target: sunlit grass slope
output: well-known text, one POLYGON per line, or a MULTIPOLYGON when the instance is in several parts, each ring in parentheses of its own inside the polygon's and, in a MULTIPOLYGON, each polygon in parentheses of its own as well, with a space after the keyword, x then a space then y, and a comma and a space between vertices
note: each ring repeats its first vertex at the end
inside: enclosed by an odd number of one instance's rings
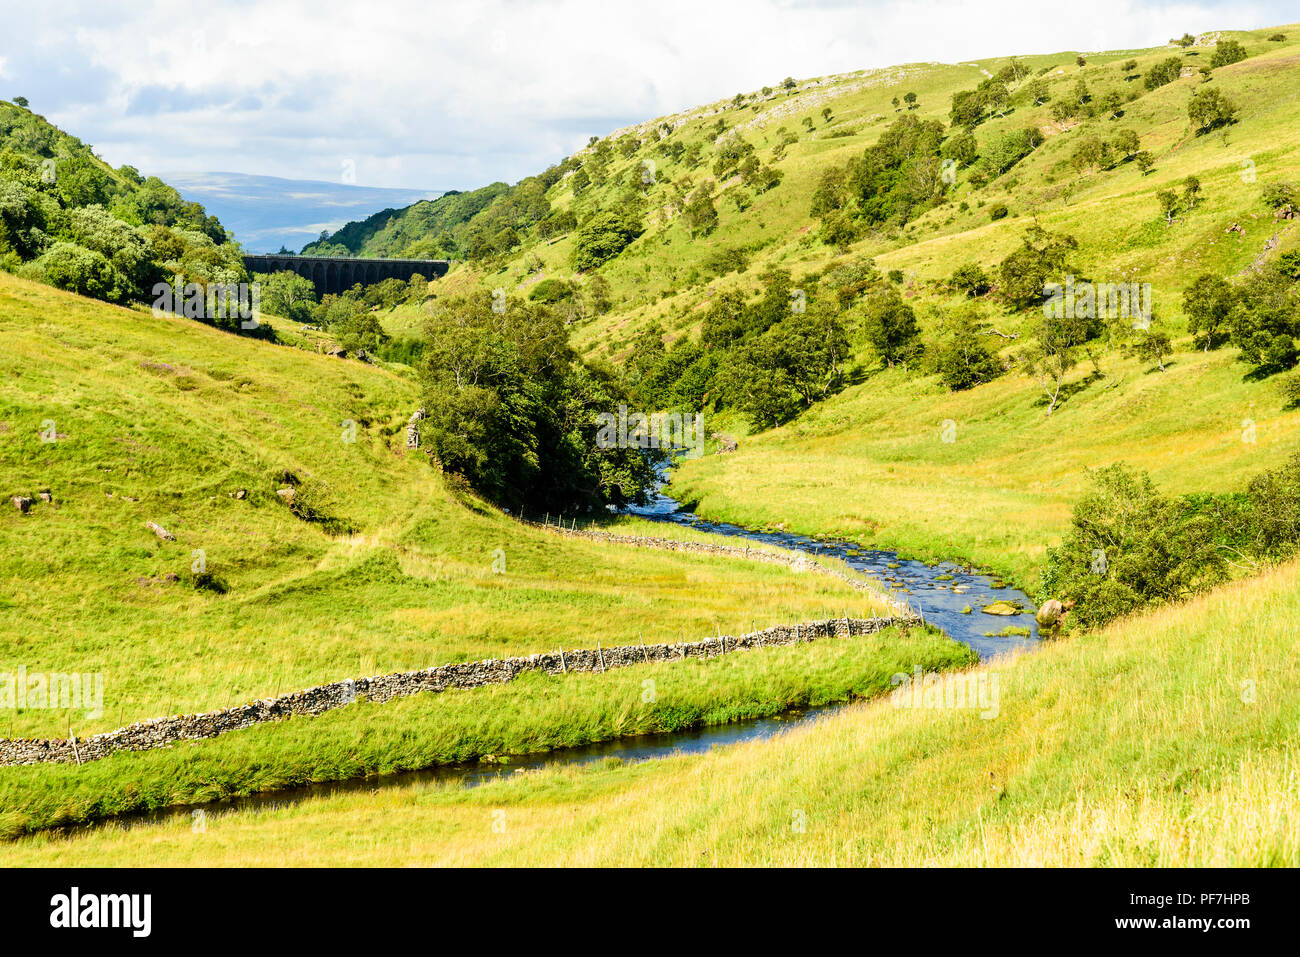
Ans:
POLYGON ((422 454, 405 450, 404 426, 418 399, 417 383, 367 365, 240 338, 189 321, 112 307, 0 274, 0 493, 0 668, 7 672, 105 674, 104 716, 30 709, 0 715, 0 736, 85 734, 156 715, 222 707, 330 680, 545 649, 678 639, 835 614, 867 614, 884 606, 828 576, 794 574, 788 568, 592 543, 520 526, 494 510, 454 496, 422 454), (276 493, 293 482, 336 526, 300 519, 276 493), (10 504, 11 495, 35 500, 27 515, 10 504), (154 521, 176 538, 165 542, 145 525, 154 521))
POLYGON ((1078 390, 1048 418, 1036 382, 1012 374, 966 392, 951 393, 930 379, 909 378, 900 371, 876 374, 784 427, 743 439, 736 453, 685 461, 674 478, 673 493, 706 515, 755 526, 786 522, 791 529, 878 543, 930 559, 968 558, 1034 589, 1047 546, 1057 541, 1068 523, 1071 507, 1088 483, 1087 471, 1119 460, 1149 470, 1162 488, 1175 493, 1224 491, 1242 487, 1253 474, 1283 463, 1300 445, 1300 410, 1286 410, 1272 383, 1247 380, 1247 369, 1227 351, 1210 353, 1181 352, 1162 374, 1133 359, 1109 358, 1103 364, 1105 378, 1095 379, 1087 362, 1069 380, 1078 390))
POLYGON ((509 765, 520 756, 640 734, 675 732, 873 696, 890 689, 892 676, 920 665, 930 671, 967 666, 976 659, 972 651, 931 629, 894 627, 871 635, 767 648, 711 658, 637 665, 606 673, 526 674, 510 684, 413 696, 384 704, 362 703, 312 719, 291 719, 169 749, 134 754, 122 753, 83 767, 69 764, 0 769, 0 836, 9 837, 47 827, 79 824, 128 813, 293 787, 319 781, 343 780, 480 759, 509 765))
POLYGON ((223 864, 840 865, 1300 865, 1300 635, 1300 564, 1293 563, 1254 579, 989 668, 998 678, 998 714, 989 721, 973 710, 896 708, 887 700, 856 706, 816 725, 774 739, 666 761, 523 774, 476 789, 428 785, 335 796, 279 808, 209 817, 205 833, 195 833, 189 819, 75 836, 30 838, 6 849, 13 864, 223 864))

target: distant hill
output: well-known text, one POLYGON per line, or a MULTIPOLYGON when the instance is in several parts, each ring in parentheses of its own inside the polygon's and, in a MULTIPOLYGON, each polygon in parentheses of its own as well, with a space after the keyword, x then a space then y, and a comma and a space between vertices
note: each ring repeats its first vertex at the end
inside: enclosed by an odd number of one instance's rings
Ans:
POLYGON ((176 172, 163 174, 186 198, 200 202, 221 219, 247 251, 253 253, 276 252, 282 247, 297 250, 317 239, 322 231, 332 232, 350 220, 360 219, 390 207, 403 207, 440 196, 443 191, 396 188, 379 188, 310 180, 302 180, 228 172, 176 172))

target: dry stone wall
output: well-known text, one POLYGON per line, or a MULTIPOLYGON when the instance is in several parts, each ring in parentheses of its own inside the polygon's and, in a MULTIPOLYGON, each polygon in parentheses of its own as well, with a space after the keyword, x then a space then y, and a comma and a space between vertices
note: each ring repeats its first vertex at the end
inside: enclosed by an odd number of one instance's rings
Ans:
POLYGON ((214 712, 156 718, 83 739, 0 739, 0 766, 94 761, 118 751, 140 751, 170 746, 183 741, 202 739, 295 715, 314 716, 359 701, 384 702, 413 694, 504 683, 529 670, 551 673, 597 672, 644 663, 702 659, 734 652, 830 638, 872 634, 890 626, 918 624, 919 618, 898 617, 864 619, 844 618, 770 628, 739 636, 720 635, 692 642, 565 650, 525 656, 443 665, 415 671, 341 681, 214 712))

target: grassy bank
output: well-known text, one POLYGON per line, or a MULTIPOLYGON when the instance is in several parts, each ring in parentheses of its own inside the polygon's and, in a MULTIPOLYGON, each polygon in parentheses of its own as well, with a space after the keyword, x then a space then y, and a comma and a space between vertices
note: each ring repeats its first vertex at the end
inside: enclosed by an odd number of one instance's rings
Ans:
POLYGON ((104 715, 32 708, 0 714, 0 736, 85 735, 161 714, 207 710, 343 678, 573 646, 676 640, 847 613, 859 616, 884 611, 884 603, 831 578, 758 563, 600 544, 525 526, 451 489, 422 454, 405 450, 404 426, 419 397, 416 383, 372 366, 235 337, 194 322, 108 306, 0 274, 0 374, 7 384, 0 402, 0 672, 104 674, 104 715), (289 487, 337 525, 301 517, 276 492, 289 487), (25 515, 9 504, 10 495, 27 495, 36 502, 25 515), (159 523, 175 540, 160 540, 145 523, 159 523))
POLYGON ((296 718, 166 750, 119 754, 84 766, 54 765, 0 769, 0 832, 8 836, 49 826, 83 823, 125 813, 293 787, 319 781, 341 780, 506 755, 531 754, 634 735, 714 725, 874 695, 889 689, 894 673, 961 667, 975 660, 970 650, 928 629, 890 629, 875 635, 743 652, 713 659, 635 666, 603 674, 545 675, 531 672, 506 685, 415 696, 381 705, 362 703, 314 718, 296 718))
POLYGON ((317 799, 286 807, 210 818, 206 834, 193 834, 188 819, 124 831, 105 829, 69 839, 43 835, 7 847, 11 863, 217 864, 850 865, 1300 865, 1297 729, 1300 724, 1300 670, 1294 623, 1300 615, 1300 564, 1294 563, 1261 577, 996 666, 1000 681, 999 716, 983 721, 975 711, 894 708, 886 701, 867 703, 772 740, 735 746, 696 757, 525 774, 475 789, 430 785, 317 799))
POLYGON ((781 428, 744 439, 738 452, 683 462, 669 491, 707 516, 759 528, 784 522, 791 531, 835 536, 901 550, 924 559, 968 558, 1033 591, 1046 548, 1060 539, 1073 504, 1088 484, 1087 471, 1120 460, 1150 471, 1160 488, 1175 494, 1239 489, 1256 473, 1282 464, 1300 439, 1300 409, 1285 410, 1271 383, 1247 380, 1247 369, 1226 353, 1181 352, 1165 373, 1152 373, 1135 359, 1111 357, 1106 361, 1107 379, 1090 381, 1086 367, 1071 377, 1077 391, 1050 418, 1043 414, 1036 382, 1014 374, 960 394, 947 392, 932 379, 909 378, 900 370, 878 373, 781 428), (954 422, 953 442, 943 441, 943 420, 954 422))

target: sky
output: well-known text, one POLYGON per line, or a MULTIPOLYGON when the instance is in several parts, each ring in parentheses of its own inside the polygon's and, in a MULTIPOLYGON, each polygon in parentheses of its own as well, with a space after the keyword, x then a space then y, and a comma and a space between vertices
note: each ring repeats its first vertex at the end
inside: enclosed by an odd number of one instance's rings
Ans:
POLYGON ((1186 32, 1267 27, 1296 19, 1294 2, 1088 0, 1082 4, 1027 0, 980 4, 971 0, 552 0, 450 0, 309 0, 175 2, 171 0, 0 0, 0 97, 27 96, 33 110, 90 144, 112 165, 130 164, 145 173, 219 170, 368 186, 466 190, 498 180, 512 182, 543 169, 579 148, 593 135, 781 81, 909 62, 949 62, 1005 55, 1152 46, 1186 32))

